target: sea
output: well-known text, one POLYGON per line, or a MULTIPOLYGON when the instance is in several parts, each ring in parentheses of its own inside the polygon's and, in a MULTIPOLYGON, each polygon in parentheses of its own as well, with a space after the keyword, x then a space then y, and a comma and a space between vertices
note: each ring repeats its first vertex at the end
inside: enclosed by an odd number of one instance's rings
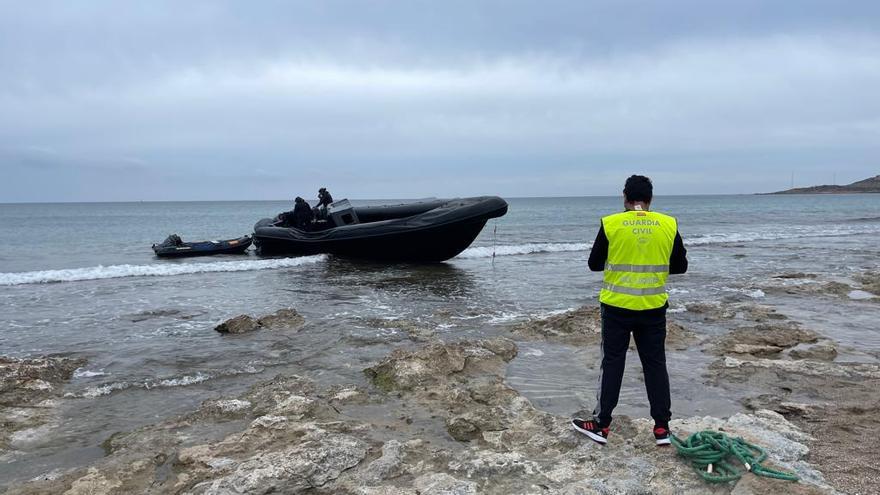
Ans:
MULTIPOLYGON (((0 487, 51 471, 85 464, 105 455, 100 444, 115 432, 129 430, 197 409, 205 399, 232 396, 280 373, 301 373, 321 383, 366 383, 362 371, 398 346, 414 346, 404 327, 415 324, 446 340, 487 337, 533 318, 544 318, 595 302, 602 274, 588 271, 586 260, 602 216, 622 210, 621 197, 510 198, 508 215, 490 221, 470 248, 448 262, 433 264, 387 264, 319 256, 261 258, 254 253, 176 260, 157 259, 149 247, 175 232, 187 240, 226 239, 250 233, 256 221, 293 207, 279 201, 0 204, 0 355, 20 357, 60 354, 88 359, 64 389, 56 421, 31 435, 0 463, 0 487), (300 332, 263 331, 237 336, 215 333, 214 326, 237 314, 264 315, 282 308, 295 308, 308 322, 300 332)), ((858 275, 877 270, 880 257, 880 195, 657 196, 651 208, 677 217, 690 262, 688 274, 670 277, 670 315, 686 319, 688 303, 765 304, 840 343, 842 359, 876 362, 880 349, 880 304, 858 289, 847 295, 794 295, 764 290, 775 275, 800 272, 816 275, 817 280, 853 284, 858 275)), ((597 367, 570 346, 522 341, 519 354, 509 367, 507 381, 540 407, 562 415, 593 405, 597 367)), ((711 414, 725 416, 740 411, 740 402, 704 384, 699 375, 714 358, 697 349, 669 355, 675 415, 711 414)), ((637 372, 628 371, 618 413, 647 416, 646 398, 637 372)), ((715 338, 721 329, 695 324, 688 326, 703 338, 715 338)))

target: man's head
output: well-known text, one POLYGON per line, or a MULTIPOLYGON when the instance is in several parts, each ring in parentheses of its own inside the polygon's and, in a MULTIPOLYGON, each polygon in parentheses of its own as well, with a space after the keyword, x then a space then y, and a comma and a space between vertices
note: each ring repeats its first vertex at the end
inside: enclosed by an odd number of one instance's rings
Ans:
POLYGON ((301 197, 296 197, 295 199, 295 203, 300 203, 304 201, 305 200, 301 197))
POLYGON ((653 195, 653 186, 651 181, 648 177, 639 175, 632 175, 627 179, 623 190, 625 205, 631 205, 640 202, 648 204, 652 201, 653 195))
POLYGON ((319 189, 319 193, 326 193, 326 188, 322 187, 319 189))

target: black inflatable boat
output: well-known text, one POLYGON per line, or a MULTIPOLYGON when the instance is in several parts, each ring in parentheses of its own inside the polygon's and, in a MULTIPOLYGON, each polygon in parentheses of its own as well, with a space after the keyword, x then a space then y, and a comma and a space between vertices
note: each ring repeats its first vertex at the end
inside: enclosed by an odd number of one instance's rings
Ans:
POLYGON ((326 221, 315 222, 302 229, 286 226, 280 218, 260 220, 254 227, 255 244, 260 254, 287 254, 306 255, 324 253, 366 259, 435 262, 454 257, 470 245, 489 219, 502 216, 507 213, 508 205, 503 199, 493 196, 453 199, 433 199, 402 204, 354 207, 346 200, 333 203, 328 209, 326 221))
POLYGON ((247 235, 237 239, 213 241, 183 242, 178 235, 173 234, 160 244, 154 244, 152 248, 156 255, 160 257, 177 257, 204 256, 222 254, 240 254, 245 252, 249 248, 253 241, 252 237, 247 235))

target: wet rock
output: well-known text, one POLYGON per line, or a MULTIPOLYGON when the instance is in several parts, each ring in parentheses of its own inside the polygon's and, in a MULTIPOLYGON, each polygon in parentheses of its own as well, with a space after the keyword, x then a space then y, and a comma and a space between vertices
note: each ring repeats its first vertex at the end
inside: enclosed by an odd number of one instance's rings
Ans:
POLYGON ((367 369, 365 373, 372 383, 381 389, 388 391, 395 389, 410 389, 417 386, 428 385, 437 381, 439 375, 444 376, 464 370, 466 358, 462 346, 450 347, 440 344, 436 344, 427 348, 414 352, 407 351, 402 349, 395 349, 392 354, 377 365, 367 369))
POLYGON ((320 488, 339 477, 342 472, 359 464, 366 457, 366 445, 358 439, 347 435, 322 435, 280 452, 259 453, 236 465, 230 473, 216 479, 198 484, 189 492, 195 494, 222 493, 240 494, 295 493, 320 488))
POLYGON ((876 296, 880 296, 880 272, 865 272, 867 273, 860 274, 855 277, 855 280, 861 284, 861 289, 870 293, 876 296))
POLYGON ((446 425, 450 436, 456 440, 464 442, 470 441, 482 437, 482 432, 478 425, 473 422, 470 418, 464 417, 456 417, 448 419, 446 425))
POLYGON ((796 359, 811 359, 829 361, 833 361, 836 357, 838 352, 835 346, 831 341, 825 340, 812 345, 795 347, 790 350, 789 356, 796 359))
POLYGON ((252 407, 252 403, 246 400, 232 399, 211 399, 202 403, 201 410, 204 414, 214 415, 224 417, 238 417, 248 413, 252 407))
POLYGON ((293 416, 301 418, 309 415, 313 413, 317 404, 316 400, 309 397, 297 395, 290 395, 278 403, 273 411, 288 416, 293 416))
POLYGON ((773 278, 782 279, 814 279, 818 276, 816 274, 799 272, 787 272, 789 273, 784 273, 772 276, 773 278))
POLYGON ((22 358, 0 357, 0 455, 8 448, 18 449, 28 447, 45 439, 54 427, 53 423, 63 386, 73 375, 76 369, 86 364, 86 359, 57 356, 22 358))
POLYGON ((362 404, 368 401, 369 399, 367 392, 356 386, 352 385, 334 385, 329 388, 326 394, 327 399, 332 403, 337 404, 362 404))
POLYGON ((541 337, 554 340, 573 340, 586 338, 591 342, 597 342, 601 337, 601 321, 600 308, 596 306, 584 306, 577 309, 560 314, 541 319, 534 319, 515 326, 512 330, 513 334, 529 337, 541 337))
POLYGON ((81 495, 104 494, 116 493, 122 484, 118 479, 108 479, 105 474, 91 467, 86 475, 74 481, 71 485, 70 489, 65 492, 65 495, 81 495))
POLYGON ((687 312, 691 315, 697 315, 706 321, 720 322, 734 319, 758 322, 764 322, 770 320, 784 320, 788 318, 784 315, 777 313, 774 308, 764 305, 749 303, 726 304, 714 303, 692 303, 686 305, 687 312))
POLYGON ((742 360, 728 356, 712 364, 711 368, 715 370, 742 370, 746 372, 751 368, 763 368, 775 371, 805 375, 845 378, 880 378, 880 365, 860 363, 856 364, 840 364, 817 361, 799 360, 792 361, 776 359, 758 359, 742 360))
POLYGON ((305 323, 305 319, 295 309, 280 309, 272 314, 264 316, 258 319, 257 323, 260 327, 270 329, 300 329, 305 323))
POLYGON ((477 487, 477 483, 470 481, 466 481, 460 480, 446 473, 433 473, 421 476, 414 481, 413 485, 419 494, 426 495, 472 495, 478 493, 477 487))
POLYGON ((382 446, 382 456, 372 462, 359 474, 359 478, 365 483, 371 485, 379 484, 383 481, 400 475, 402 471, 401 467, 404 457, 403 444, 397 440, 390 440, 382 446))
POLYGON ((805 443, 810 447, 809 460, 815 466, 820 466, 827 481, 843 493, 871 493, 874 489, 877 472, 873 466, 876 455, 874 444, 863 439, 871 438, 880 425, 876 412, 880 406, 876 392, 880 386, 880 366, 851 363, 831 363, 816 361, 757 360, 753 361, 728 361, 717 368, 713 365, 713 370, 724 378, 716 384, 730 390, 741 383, 751 390, 772 391, 744 399, 745 406, 753 408, 769 408, 783 415, 804 432, 816 438, 805 443))
POLYGON ((725 335, 715 346, 712 351, 718 355, 733 354, 747 354, 757 356, 770 356, 779 354, 784 350, 805 343, 816 343, 820 338, 818 334, 809 330, 803 329, 793 324, 782 325, 776 324, 760 324, 753 327, 743 327, 737 328, 725 335))
POLYGON ((508 411, 501 407, 497 406, 491 407, 476 407, 462 414, 451 417, 446 420, 446 424, 447 430, 451 437, 462 442, 466 442, 484 438, 485 434, 499 431, 503 431, 507 429, 509 424, 508 420, 509 416, 508 411))
POLYGON ((251 332, 257 330, 259 327, 259 323, 253 317, 246 315, 240 315, 226 321, 215 327, 216 332, 231 334, 241 334, 251 332))
POLYGON ((845 297, 855 288, 846 283, 835 281, 823 281, 812 278, 802 278, 800 279, 790 278, 788 279, 771 279, 762 285, 762 289, 768 293, 795 295, 824 296, 845 297))
POLYGON ((433 343, 415 351, 397 349, 375 366, 366 369, 365 373, 374 385, 384 390, 405 390, 437 383, 445 377, 463 371, 466 365, 479 366, 484 364, 495 365, 508 361, 515 355, 515 344, 506 339, 489 339, 478 341, 468 341, 450 344, 433 343))
POLYGON ((22 358, 0 357, 0 406, 29 404, 40 401, 57 394, 57 387, 69 380, 73 375, 74 371, 86 363, 86 359, 55 356, 50 357, 22 358))
POLYGON ((318 400, 315 384, 309 379, 298 375, 279 375, 271 380, 255 385, 242 399, 251 402, 253 406, 252 410, 255 415, 293 416, 314 418, 322 416, 328 408, 318 400))
MULTIPOLYGON (((690 494, 770 493, 794 486, 757 478, 731 486, 709 487, 691 469, 688 463, 654 445, 650 419, 616 418, 608 446, 601 448, 571 429, 568 418, 545 413, 503 382, 507 362, 516 355, 516 345, 505 338, 427 345, 413 350, 396 350, 371 369, 397 392, 390 395, 372 387, 360 390, 350 384, 321 388, 304 376, 280 376, 255 386, 241 397, 206 401, 201 410, 221 411, 214 414, 192 414, 116 436, 107 457, 60 477, 13 488, 12 493, 63 493, 74 488, 83 493, 344 493, 378 495, 406 494, 633 493, 690 494), (203 440, 198 434, 216 423, 236 428, 215 439, 203 440), (226 409, 246 420, 231 422, 223 416, 226 409)), ((807 481, 796 487, 804 493, 831 493, 820 474, 807 462, 809 436, 778 414, 761 410, 724 419, 707 417, 676 419, 671 427, 682 435, 706 428, 718 429, 755 441, 768 450, 770 465, 795 471, 807 481)))
POLYGON ((281 309, 273 313, 256 319, 248 315, 240 315, 226 321, 215 327, 216 331, 221 333, 236 334, 240 334, 252 332, 262 328, 276 330, 298 330, 305 324, 305 320, 295 309, 281 309))
POLYGON ((846 296, 852 291, 852 287, 849 285, 841 282, 831 281, 833 282, 828 282, 822 285, 819 290, 821 293, 834 295, 839 296, 846 296))
MULTIPOLYGON (((601 317, 600 308, 595 306, 584 306, 577 309, 545 318, 533 319, 515 326, 510 330, 515 336, 530 339, 538 339, 575 345, 595 345, 601 341, 601 317)), ((667 346, 673 349, 680 350, 685 349, 696 339, 693 333, 675 321, 667 320, 667 346)))

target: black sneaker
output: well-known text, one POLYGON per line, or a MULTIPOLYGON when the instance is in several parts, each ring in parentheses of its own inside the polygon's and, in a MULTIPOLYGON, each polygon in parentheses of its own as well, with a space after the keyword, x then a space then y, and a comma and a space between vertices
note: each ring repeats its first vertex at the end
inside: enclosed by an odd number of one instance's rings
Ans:
POLYGON ((658 446, 671 445, 669 428, 655 425, 653 431, 657 447, 658 446))
POLYGON ((574 418, 571 422, 574 429, 586 435, 596 442, 603 445, 607 443, 607 439, 609 434, 609 427, 601 428, 597 422, 593 420, 585 420, 578 418, 574 418))

